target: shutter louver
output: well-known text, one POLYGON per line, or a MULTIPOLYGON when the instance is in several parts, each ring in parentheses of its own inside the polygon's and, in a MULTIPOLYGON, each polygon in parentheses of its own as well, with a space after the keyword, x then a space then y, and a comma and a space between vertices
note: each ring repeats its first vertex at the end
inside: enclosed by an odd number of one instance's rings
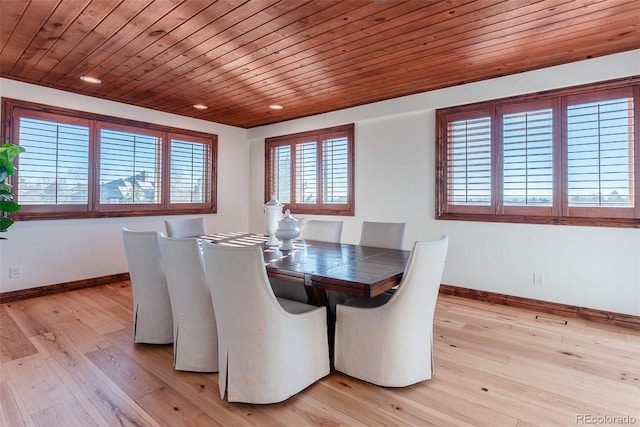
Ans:
POLYGON ((75 125, 45 120, 26 118, 22 117, 19 123, 19 143, 27 150, 19 156, 19 175, 20 183, 17 194, 17 201, 24 205, 65 205, 88 204, 88 164, 89 130, 88 126, 75 125))
POLYGON ((210 157, 208 145, 194 142, 172 139, 170 149, 170 203, 204 203, 208 202, 210 192, 208 176, 209 172, 210 157))
POLYGON ((492 183, 491 178, 491 117, 481 117, 474 119, 455 121, 448 123, 447 163, 448 167, 447 180, 448 205, 490 206, 491 202, 492 183))
POLYGON ((568 169, 568 205, 574 207, 610 207, 625 208, 634 206, 634 152, 633 99, 629 97, 569 105, 567 109, 568 169))
POLYGON ((505 206, 551 206, 553 202, 553 165, 552 161, 553 127, 553 113, 551 108, 540 110, 506 114, 502 117, 503 123, 503 201, 505 206))
POLYGON ((323 155, 322 171, 323 183, 323 203, 332 204, 343 204, 347 203, 348 191, 348 140, 344 137, 324 140, 322 145, 323 155))
POLYGON ((160 178, 161 138, 151 135, 139 134, 106 129, 100 129, 100 145, 99 204, 159 204, 161 191, 160 178))
POLYGON ((277 200, 283 203, 291 203, 291 146, 286 145, 284 146, 276 146, 271 149, 271 166, 272 188, 277 200))
POLYGON ((295 173, 296 179, 296 201, 300 204, 313 204, 317 203, 317 144, 314 140, 313 142, 296 143, 296 169, 295 173))

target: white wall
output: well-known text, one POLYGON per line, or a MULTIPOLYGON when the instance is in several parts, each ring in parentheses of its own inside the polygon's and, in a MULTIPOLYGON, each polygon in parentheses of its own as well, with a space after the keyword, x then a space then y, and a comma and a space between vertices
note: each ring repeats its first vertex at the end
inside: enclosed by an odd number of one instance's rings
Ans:
MULTIPOLYGON (((137 230, 153 230, 164 231, 164 216, 149 217, 28 221, 18 221, 2 236, 8 240, 0 240, 0 292, 4 292, 115 274, 128 271, 121 240, 121 226, 137 230), (23 277, 16 279, 9 278, 9 269, 13 266, 21 266, 23 277)), ((209 231, 246 230, 248 222, 248 168, 249 150, 246 130, 214 123, 74 94, 0 78, 0 96, 124 118, 210 133, 218 135, 218 213, 205 216, 209 231)))
POLYGON ((416 240, 437 238, 446 232, 450 237, 450 248, 443 282, 452 285, 640 316, 640 229, 491 223, 435 220, 434 208, 435 190, 435 109, 443 107, 635 75, 640 69, 640 50, 620 54, 401 98, 249 130, 248 135, 251 144, 250 199, 249 230, 263 232, 264 138, 353 122, 356 126, 356 217, 339 217, 344 220, 343 242, 357 243, 362 220, 407 222, 406 249, 416 240), (544 285, 533 286, 534 273, 544 274, 544 285))

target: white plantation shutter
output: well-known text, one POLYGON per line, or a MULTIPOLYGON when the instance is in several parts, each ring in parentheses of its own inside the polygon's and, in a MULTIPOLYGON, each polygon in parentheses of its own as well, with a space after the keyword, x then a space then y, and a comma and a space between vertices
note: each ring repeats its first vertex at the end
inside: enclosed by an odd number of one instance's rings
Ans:
POLYGON ((296 167, 295 171, 296 183, 296 199, 298 204, 313 204, 317 203, 317 189, 318 185, 317 178, 317 170, 318 166, 317 157, 317 141, 297 143, 295 147, 296 153, 296 167))
POLYGON ((348 140, 345 136, 344 137, 330 138, 323 140, 322 148, 323 156, 322 169, 323 199, 323 203, 333 204, 331 203, 342 204, 347 203, 348 191, 348 140))
POLYGON ((18 174, 20 182, 15 200, 23 205, 86 205, 88 201, 89 161, 89 126, 66 123, 55 120, 21 117, 19 121, 19 144, 27 150, 18 157, 18 174))
POLYGON ((215 174, 218 136, 173 128, 32 103, 24 101, 3 99, 3 115, 11 119, 6 139, 27 149, 15 159, 16 175, 11 177, 16 202, 21 203, 21 210, 11 213, 15 220, 107 217, 147 215, 163 215, 167 212, 186 214, 212 213, 216 210, 216 185, 215 174))
POLYGON ((274 196, 295 214, 353 215, 354 198, 353 177, 354 124, 349 124, 330 128, 270 138, 265 139, 265 202, 274 196))
POLYGON ((503 126, 503 202, 505 206, 551 206, 553 202, 553 115, 552 108, 538 110, 504 114, 502 118, 503 126))
POLYGON ((449 122, 447 126, 447 201, 449 205, 480 205, 487 206, 491 205, 492 179, 491 117, 480 117, 467 120, 457 120, 449 122))
POLYGON ((133 131, 100 128, 100 144, 99 203, 104 205, 113 204, 125 204, 129 205, 140 204, 159 204, 161 200, 161 156, 162 138, 153 134, 137 133, 133 131))
POLYGON ((170 203, 175 203, 198 204, 205 203, 209 200, 210 188, 210 183, 208 177, 210 174, 210 147, 208 144, 172 138, 170 142, 170 203))
POLYGON ((640 78, 634 77, 547 92, 520 96, 440 109, 436 111, 437 128, 436 151, 436 217, 441 219, 591 226, 638 227, 640 219, 640 204, 636 192, 640 183, 638 134, 638 117, 640 93, 640 78))
POLYGON ((589 207, 632 208, 635 203, 633 98, 629 96, 589 102, 570 103, 567 108, 567 142, 568 146, 567 163, 568 187, 568 206, 573 207, 589 207))
POLYGON ((271 185, 272 191, 272 195, 275 195, 276 199, 282 203, 291 203, 291 146, 287 145, 272 147, 270 155, 273 160, 270 164, 271 176, 272 180, 271 185))

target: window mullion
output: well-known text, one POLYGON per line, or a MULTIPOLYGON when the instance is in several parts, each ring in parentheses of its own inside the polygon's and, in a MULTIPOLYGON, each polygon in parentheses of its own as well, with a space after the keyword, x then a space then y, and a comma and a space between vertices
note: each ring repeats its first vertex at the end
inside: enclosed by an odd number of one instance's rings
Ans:
POLYGON ((95 211, 98 203, 99 185, 100 163, 99 155, 100 151, 99 131, 96 120, 91 120, 90 124, 89 141, 89 165, 92 165, 88 178, 88 187, 89 189, 88 200, 89 211, 95 211))
POLYGON ((324 206, 324 167, 323 163, 324 149, 323 136, 320 134, 316 140, 316 165, 317 163, 316 172, 316 207, 319 208, 324 206))
POLYGON ((498 215, 504 215, 504 210, 503 196, 504 194, 504 167, 503 156, 504 152, 503 147, 503 116, 500 108, 496 108, 493 112, 491 131, 492 169, 492 190, 491 211, 498 215))
POLYGON ((634 174, 633 191, 632 196, 635 208, 634 213, 634 218, 640 218, 640 201, 639 197, 640 185, 640 125, 638 125, 638 118, 640 118, 640 85, 634 87, 632 97, 634 105, 633 112, 633 116, 635 121, 633 124, 633 139, 634 137, 633 145, 629 148, 634 150, 632 171, 634 174))
POLYGON ((567 166, 566 159, 567 153, 566 138, 564 132, 566 125, 566 116, 564 113, 563 101, 561 97, 556 97, 552 102, 553 119, 552 132, 552 153, 553 151, 552 163, 553 167, 552 172, 553 191, 552 204, 552 215, 557 217, 563 215, 566 196, 567 181, 566 176, 567 166))
POLYGON ((297 162, 297 146, 294 140, 291 144, 291 150, 290 173, 290 209, 296 209, 298 202, 298 195, 296 178, 297 162))
POLYGON ((172 139, 169 132, 163 132, 160 136, 163 138, 162 143, 157 148, 160 152, 158 157, 158 167, 160 168, 161 172, 156 179, 160 180, 160 185, 161 205, 163 210, 168 209, 170 204, 170 185, 171 169, 170 165, 171 161, 171 152, 170 148, 172 139), (163 157, 162 153, 166 153, 163 157))

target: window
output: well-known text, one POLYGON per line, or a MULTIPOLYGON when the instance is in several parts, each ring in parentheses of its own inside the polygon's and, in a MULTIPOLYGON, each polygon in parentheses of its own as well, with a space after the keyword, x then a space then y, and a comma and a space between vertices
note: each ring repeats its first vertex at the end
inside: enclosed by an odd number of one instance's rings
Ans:
POLYGON ((18 170, 21 184, 14 182, 16 198, 26 210, 29 206, 43 205, 62 206, 86 206, 89 199, 89 122, 85 120, 58 120, 53 114, 34 114, 29 117, 19 117, 18 138, 19 144, 28 148, 28 152, 18 157, 15 162, 19 164, 18 170))
POLYGON ((269 200, 273 195, 293 213, 305 214, 354 215, 353 163, 354 155, 354 124, 296 134, 271 138, 265 140, 265 200, 269 200))
POLYGON ((634 119, 634 101, 639 102, 629 93, 620 91, 605 98, 597 97, 569 97, 567 101, 566 128, 567 138, 567 193, 566 208, 568 212, 578 215, 598 216, 600 211, 609 216, 633 217, 633 208, 639 203, 635 199, 635 176, 639 174, 638 165, 634 163, 634 151, 638 150, 636 141, 634 145, 634 127, 637 127, 637 118, 634 119))
POLYGON ((217 144, 216 136, 35 104, 3 98, 3 125, 4 138, 27 149, 16 160, 17 171, 12 181, 17 202, 21 204, 21 210, 11 216, 18 219, 76 218, 106 216, 157 215, 179 213, 215 213, 215 163, 217 144))
POLYGON ((437 110, 436 217, 444 219, 633 227, 640 227, 640 204, 635 196, 640 183, 638 137, 638 112, 640 108, 640 77, 629 79, 475 104, 437 110))
POLYGON ((171 135, 170 144, 170 156, 171 160, 170 167, 170 203, 178 205, 201 204, 206 203, 209 198, 211 182, 209 178, 210 172, 211 154, 206 140, 194 138, 186 140, 178 135, 171 135))
POLYGON ((162 132, 138 131, 124 127, 117 127, 110 124, 98 124, 99 138, 99 165, 98 210, 109 210, 112 205, 123 205, 138 206, 142 209, 150 208, 159 209, 161 203, 162 139, 162 132))

